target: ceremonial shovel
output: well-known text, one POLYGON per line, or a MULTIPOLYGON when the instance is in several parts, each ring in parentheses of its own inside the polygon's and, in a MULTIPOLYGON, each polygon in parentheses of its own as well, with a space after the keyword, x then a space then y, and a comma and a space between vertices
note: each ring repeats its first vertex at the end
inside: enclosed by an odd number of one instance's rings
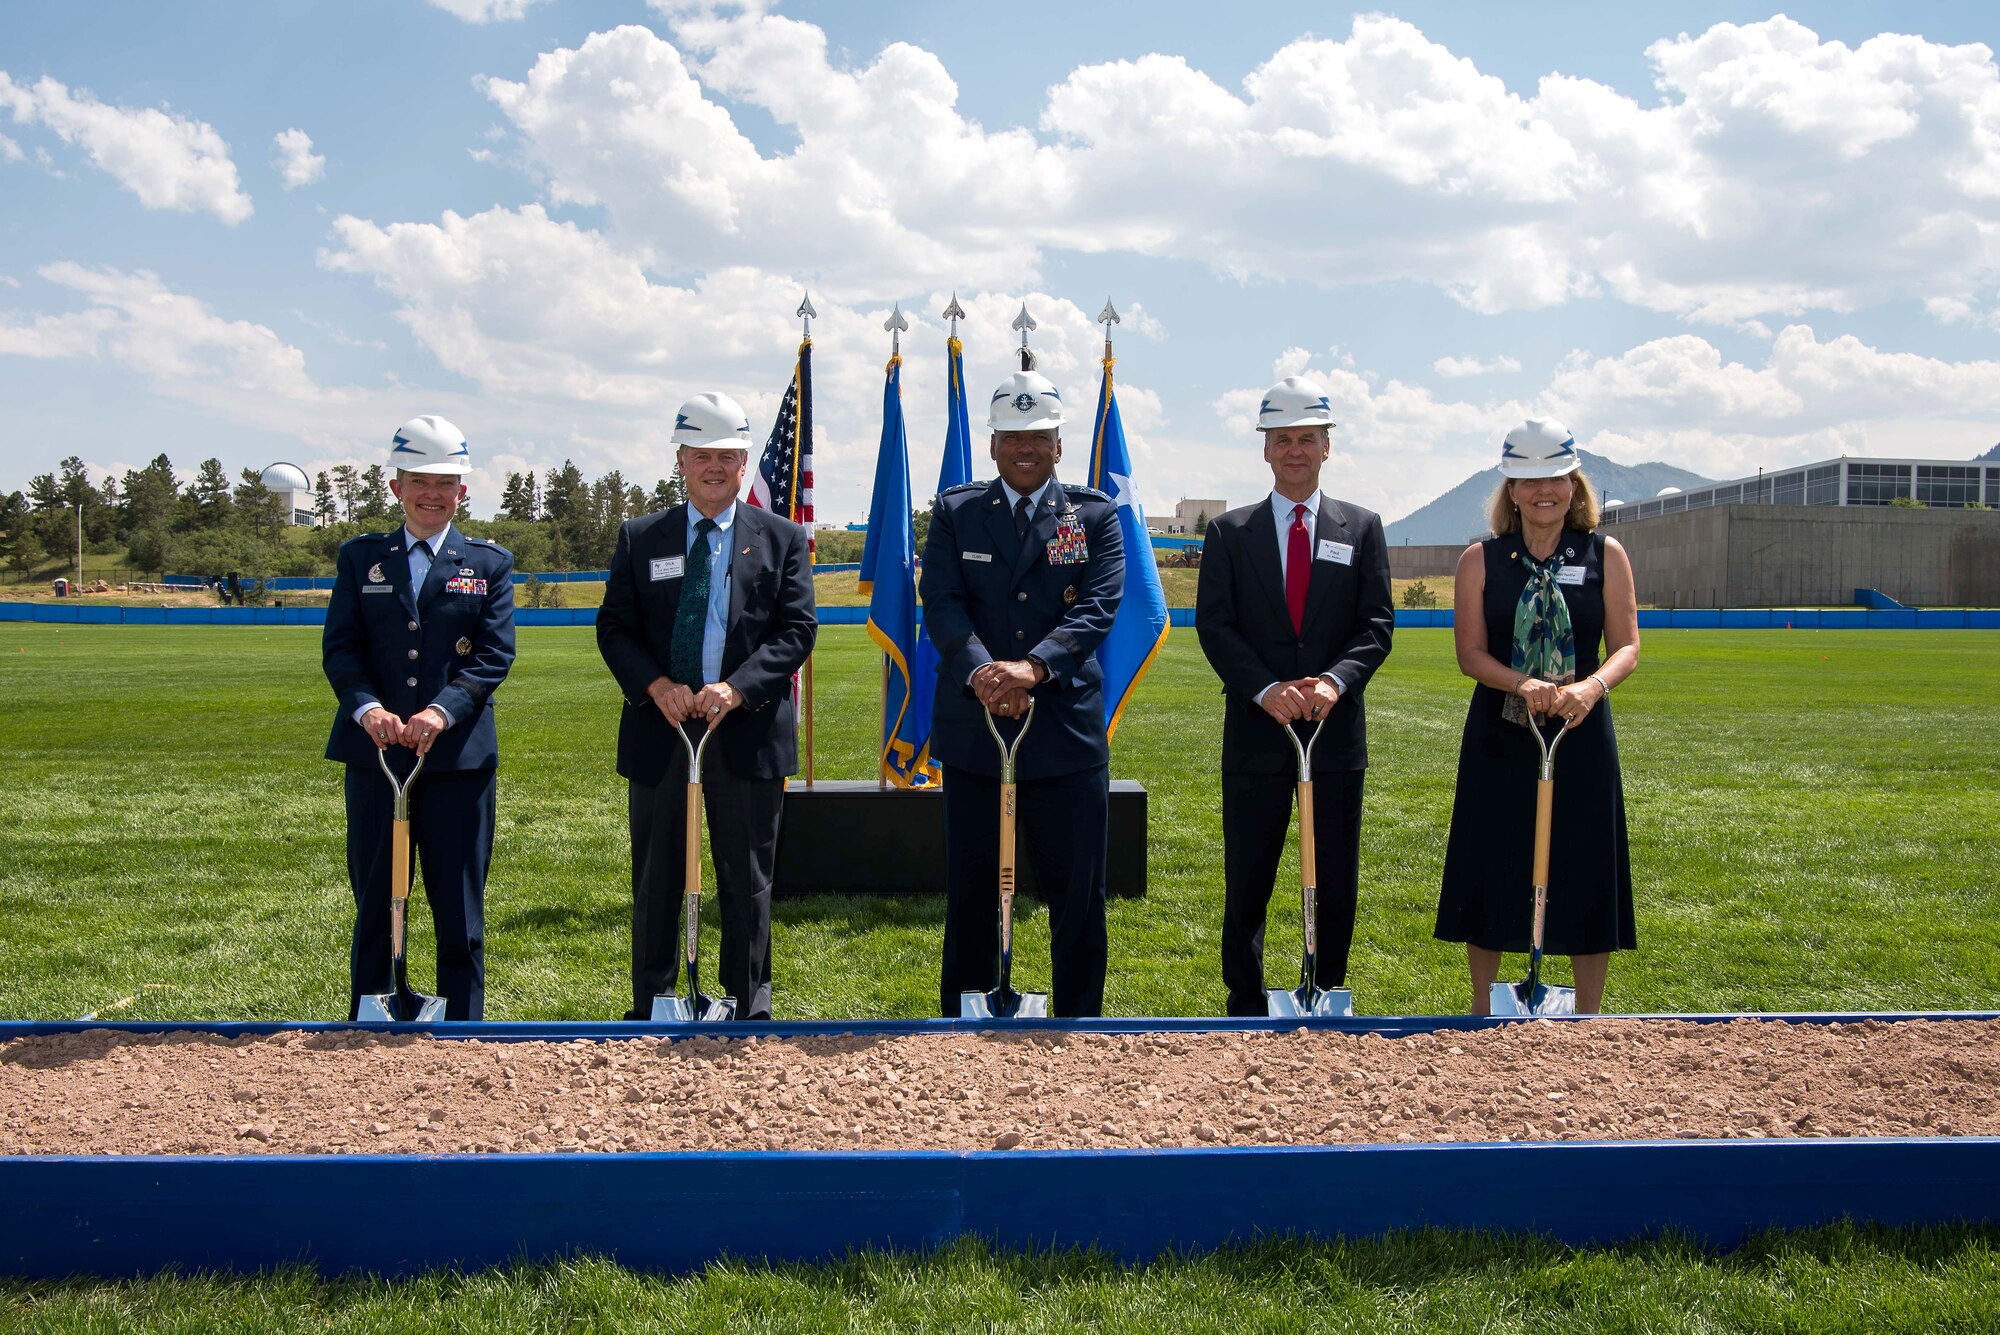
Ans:
POLYGON ((1559 721, 1554 742, 1550 742, 1532 714, 1526 722, 1541 751, 1533 851, 1533 909, 1529 974, 1526 980, 1517 984, 1495 981, 1489 988, 1489 1009, 1492 1016, 1527 1016, 1570 1015, 1576 1013, 1574 988, 1543 985, 1540 979, 1552 825, 1553 779, 1553 756, 1568 728, 1559 721))
POLYGON ((999 852, 999 984, 991 992, 965 991, 961 993, 961 1019, 1037 1019, 1049 1016, 1049 996, 1044 993, 1021 993, 1011 989, 1012 923, 1016 873, 1016 807, 1015 756, 1033 718, 1034 702, 1031 698, 1011 747, 1001 738, 990 709, 985 712, 985 723, 1001 754, 1001 798, 999 852))
POLYGON ((706 746, 714 733, 713 727, 705 729, 699 746, 690 741, 684 727, 673 728, 683 745, 688 762, 685 826, 685 850, 682 936, 687 995, 675 993, 654 996, 649 1018, 654 1022, 685 1023, 734 1021, 738 1004, 734 997, 711 998, 701 993, 697 978, 701 891, 701 761, 706 746))
POLYGON ((394 793, 392 839, 391 901, 390 908, 392 975, 392 993, 367 995, 358 1000, 357 1019, 363 1021, 427 1023, 444 1019, 445 999, 414 992, 407 981, 406 954, 407 911, 411 874, 408 792, 423 767, 425 759, 420 753, 408 778, 399 783, 386 760, 387 748, 378 748, 378 762, 394 793))
POLYGON ((1304 938, 1301 983, 1297 989, 1266 988, 1267 1012, 1272 1017, 1351 1017, 1353 1013, 1352 991, 1346 987, 1323 989, 1316 984, 1317 944, 1316 916, 1317 878, 1313 791, 1310 763, 1311 751, 1327 721, 1322 718, 1304 745, 1290 724, 1280 724, 1294 748, 1298 763, 1298 814, 1304 938))

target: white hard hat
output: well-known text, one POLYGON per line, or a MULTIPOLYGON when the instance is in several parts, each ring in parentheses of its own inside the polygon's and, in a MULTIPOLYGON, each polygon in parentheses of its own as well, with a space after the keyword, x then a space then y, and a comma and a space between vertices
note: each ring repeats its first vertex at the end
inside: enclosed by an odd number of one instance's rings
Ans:
POLYGON ((749 450, 752 443, 746 412, 733 398, 718 392, 703 392, 686 401, 679 409, 671 438, 676 446, 749 450))
POLYGON ((989 426, 992 432, 1017 432, 1060 428, 1065 420, 1059 392, 1048 379, 1033 371, 1015 371, 994 391, 989 410, 989 426))
POLYGON ((1306 378, 1294 375, 1286 377, 1266 391, 1261 402, 1256 429, 1261 432, 1283 427, 1335 425, 1328 397, 1321 386, 1306 378))
POLYGON ((1580 459, 1576 453, 1573 433, 1566 425, 1548 418, 1531 418, 1506 434, 1499 469, 1504 477, 1512 479, 1535 479, 1561 476, 1580 468, 1580 459))
POLYGON ((425 414, 411 420, 398 429, 394 437, 390 457, 390 466, 406 472, 426 474, 463 475, 470 471, 469 449, 463 432, 448 420, 433 414, 425 414))

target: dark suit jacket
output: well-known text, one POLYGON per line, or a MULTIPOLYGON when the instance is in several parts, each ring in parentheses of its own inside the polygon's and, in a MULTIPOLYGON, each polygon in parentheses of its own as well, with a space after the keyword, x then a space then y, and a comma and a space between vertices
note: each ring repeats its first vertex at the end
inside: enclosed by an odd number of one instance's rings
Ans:
MULTIPOLYGON (((493 769, 497 764, 497 742, 490 696, 506 677, 515 656, 511 555, 498 545, 447 529, 447 543, 435 556, 423 589, 413 592, 401 527, 390 533, 360 535, 342 544, 323 632, 323 668, 340 702, 324 755, 329 759, 376 768, 377 746, 353 720, 354 710, 372 701, 405 719, 436 703, 454 720, 434 742, 426 761, 426 771, 493 769)), ((392 760, 415 754, 403 748, 392 748, 392 760)))
MULTIPOLYGON (((721 662, 723 677, 744 699, 725 717, 711 751, 720 751, 731 773, 742 779, 778 779, 798 772, 796 717, 790 681, 811 652, 817 634, 808 534, 801 526, 739 500, 729 538, 729 614, 721 662)), ((682 747, 647 692, 649 683, 668 673, 673 629, 684 577, 654 578, 655 562, 686 554, 688 505, 684 504, 627 521, 621 528, 595 630, 600 651, 625 697, 617 748, 617 773, 644 784, 659 784, 682 747)))
POLYGON ((1222 765, 1224 772, 1297 774, 1296 754, 1254 697, 1268 684, 1331 672, 1339 679, 1341 698, 1313 751, 1314 770, 1357 770, 1367 766, 1364 687, 1391 650, 1394 614, 1384 529, 1376 513, 1321 495, 1315 532, 1315 552, 1301 635, 1294 633, 1284 595, 1276 521, 1266 498, 1211 520, 1204 541, 1197 589, 1196 628, 1204 652, 1223 684, 1226 699, 1222 765), (1352 564, 1317 558, 1318 544, 1329 541, 1353 546, 1352 564))
POLYGON ((996 777, 1001 773, 998 751, 984 724, 984 710, 965 681, 983 663, 1036 656, 1049 666, 1050 679, 1034 691, 1035 708, 1029 736, 1017 754, 1018 779, 1063 775, 1108 763, 1100 665, 1093 655, 1112 625, 1123 592, 1124 558, 1116 508, 1102 492, 1052 481, 1043 496, 1024 543, 1017 539, 1005 491, 997 480, 951 488, 935 500, 920 580, 925 631, 939 651, 940 663, 933 713, 932 754, 944 764, 996 777), (1083 538, 1056 543, 1066 523, 1083 538), (1060 560, 1050 563, 1051 543, 1060 560))

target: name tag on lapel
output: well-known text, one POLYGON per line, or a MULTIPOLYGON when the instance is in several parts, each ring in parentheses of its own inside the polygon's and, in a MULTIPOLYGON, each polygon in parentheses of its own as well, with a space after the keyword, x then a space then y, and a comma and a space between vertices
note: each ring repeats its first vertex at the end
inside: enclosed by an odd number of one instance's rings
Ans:
POLYGON ((962 560, 984 563, 991 563, 993 559, 992 553, 971 551, 961 551, 959 555, 962 560))
POLYGON ((363 585, 361 591, 366 594, 393 593, 393 586, 386 584, 363 585))
POLYGON ((1559 566, 1557 577, 1558 584, 1563 585, 1582 586, 1586 581, 1587 567, 1571 565, 1559 566))
POLYGON ((1354 558, 1354 545, 1328 540, 1320 540, 1317 545, 1316 559, 1330 561, 1343 565, 1352 565, 1354 558))
POLYGON ((649 561, 649 579, 654 582, 683 577, 685 568, 685 556, 674 556, 663 558, 655 558, 649 561))

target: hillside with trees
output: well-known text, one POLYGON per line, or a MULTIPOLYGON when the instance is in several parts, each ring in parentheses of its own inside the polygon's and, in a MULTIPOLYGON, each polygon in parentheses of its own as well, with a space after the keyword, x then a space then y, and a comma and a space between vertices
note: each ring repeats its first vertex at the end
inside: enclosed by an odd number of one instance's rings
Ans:
MULTIPOLYGON (((0 500, 0 565, 15 582, 73 573, 80 527, 86 557, 111 558, 141 578, 172 574, 210 576, 233 571, 255 577, 331 575, 339 545, 356 534, 385 530, 402 522, 385 467, 340 465, 314 478, 316 528, 291 527, 282 499, 264 487, 257 472, 245 469, 233 483, 218 459, 207 459, 184 480, 164 453, 143 467, 93 485, 81 457, 72 456, 0 500)), ((571 460, 556 469, 507 475, 496 516, 478 521, 463 507, 456 522, 469 535, 489 538, 510 549, 522 571, 598 570, 608 563, 623 521, 680 502, 685 493, 677 472, 645 489, 616 470, 589 481, 571 460)))

